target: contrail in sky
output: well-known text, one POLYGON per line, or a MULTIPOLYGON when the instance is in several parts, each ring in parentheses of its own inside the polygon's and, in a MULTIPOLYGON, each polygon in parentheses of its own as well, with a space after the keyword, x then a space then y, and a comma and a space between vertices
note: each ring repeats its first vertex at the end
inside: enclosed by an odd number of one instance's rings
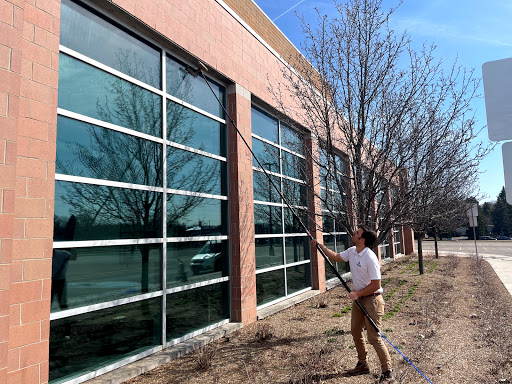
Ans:
POLYGON ((273 18, 274 23, 275 21, 283 16, 292 10, 299 5, 305 1, 307 0, 302 0, 300 1, 291 7, 280 15, 274 19, 273 18))

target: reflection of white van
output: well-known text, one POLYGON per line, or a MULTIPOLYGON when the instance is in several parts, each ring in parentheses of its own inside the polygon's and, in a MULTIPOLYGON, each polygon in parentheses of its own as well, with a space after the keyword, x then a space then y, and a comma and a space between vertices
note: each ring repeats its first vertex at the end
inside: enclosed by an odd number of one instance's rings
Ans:
POLYGON ((190 262, 190 268, 194 274, 198 274, 203 272, 222 271, 222 240, 208 240, 196 256, 193 256, 190 262))

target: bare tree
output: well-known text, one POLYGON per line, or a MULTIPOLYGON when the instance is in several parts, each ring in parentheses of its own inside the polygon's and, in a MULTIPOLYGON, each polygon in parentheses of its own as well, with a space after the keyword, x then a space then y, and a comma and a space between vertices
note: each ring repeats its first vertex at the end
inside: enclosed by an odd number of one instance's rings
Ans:
MULTIPOLYGON (((336 218, 338 225, 349 233, 353 233, 353 218, 360 224, 365 224, 379 231, 378 244, 387 239, 393 226, 400 224, 415 225, 418 211, 413 209, 421 196, 428 197, 433 185, 440 185, 443 193, 448 196, 453 189, 448 187, 452 180, 451 176, 460 172, 464 175, 475 173, 479 162, 488 150, 480 144, 474 144, 476 134, 470 102, 475 97, 479 82, 470 71, 453 64, 448 72, 434 57, 435 46, 425 46, 419 51, 415 51, 406 32, 398 34, 391 29, 388 22, 396 8, 382 11, 382 0, 350 0, 344 3, 334 2, 338 13, 334 18, 318 14, 318 24, 313 27, 301 18, 306 40, 302 48, 306 59, 295 58, 296 67, 283 69, 284 81, 269 88, 283 113, 304 125, 316 139, 317 149, 310 154, 321 175, 332 184, 332 190, 347 191, 343 199, 328 199, 330 194, 318 195, 324 206, 336 218), (298 105, 294 108, 288 107, 283 100, 290 95, 298 105)), ((311 192, 319 180, 308 180, 311 192)), ((425 207, 433 202, 425 199, 425 207)))

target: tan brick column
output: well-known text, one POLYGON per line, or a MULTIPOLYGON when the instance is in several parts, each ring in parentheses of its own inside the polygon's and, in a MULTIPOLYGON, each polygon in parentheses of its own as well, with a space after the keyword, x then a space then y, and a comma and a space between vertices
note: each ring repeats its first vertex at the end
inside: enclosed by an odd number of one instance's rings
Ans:
POLYGON ((1 241, 0 276, 0 382, 31 384, 48 382, 49 328, 53 224, 57 91, 58 81, 58 57, 60 1, 52 0, 36 3, 32 2, 0 0, 0 192, 1 196, 0 225, 1 241))
POLYGON ((11 2, 0 0, 0 383, 7 383, 10 310, 10 298, 12 266, 12 249, 14 221, 14 211, 16 176, 16 163, 18 120, 19 98, 21 78, 21 54, 23 19, 23 8, 16 6, 11 2))
POLYGON ((414 245, 414 234, 413 230, 409 227, 403 226, 403 244, 404 254, 409 255, 415 252, 414 245))
MULTIPOLYGON (((229 151, 228 157, 229 171, 229 182, 230 186, 229 193, 231 250, 232 315, 232 320, 246 324, 256 321, 257 313, 255 263, 254 218, 253 189, 252 160, 251 154, 231 123, 228 124, 229 151)), ((250 93, 239 85, 228 86, 228 97, 229 113, 246 141, 251 146, 251 108, 250 93)))
MULTIPOLYGON (((312 139, 310 134, 306 140, 307 166, 307 173, 308 193, 309 229, 313 237, 319 242, 323 244, 323 233, 318 229, 322 227, 322 219, 321 202, 319 197, 321 194, 319 169, 316 163, 313 159, 318 159, 318 146, 317 141, 312 139)), ((325 260, 318 250, 316 246, 311 244, 311 260, 312 282, 312 288, 315 290, 325 291, 326 287, 325 272, 325 260)))

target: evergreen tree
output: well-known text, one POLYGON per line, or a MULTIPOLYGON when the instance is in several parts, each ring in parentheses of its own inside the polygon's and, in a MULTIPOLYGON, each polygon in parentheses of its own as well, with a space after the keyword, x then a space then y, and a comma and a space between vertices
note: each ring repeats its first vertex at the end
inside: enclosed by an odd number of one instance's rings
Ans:
POLYGON ((498 196, 492 215, 492 220, 494 227, 494 233, 497 235, 508 235, 512 233, 512 206, 506 202, 506 194, 504 186, 498 196))

